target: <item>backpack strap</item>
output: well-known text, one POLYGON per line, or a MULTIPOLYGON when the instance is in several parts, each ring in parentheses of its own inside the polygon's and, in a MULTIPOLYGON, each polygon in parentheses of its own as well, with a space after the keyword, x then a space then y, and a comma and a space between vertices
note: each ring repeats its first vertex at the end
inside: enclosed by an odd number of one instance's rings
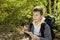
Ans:
POLYGON ((33 31, 31 30, 33 25, 32 22, 30 22, 29 27, 30 30, 28 31, 33 31))
POLYGON ((44 37, 44 33, 45 25, 47 23, 43 23, 42 22, 40 31, 41 33, 41 37, 44 37))

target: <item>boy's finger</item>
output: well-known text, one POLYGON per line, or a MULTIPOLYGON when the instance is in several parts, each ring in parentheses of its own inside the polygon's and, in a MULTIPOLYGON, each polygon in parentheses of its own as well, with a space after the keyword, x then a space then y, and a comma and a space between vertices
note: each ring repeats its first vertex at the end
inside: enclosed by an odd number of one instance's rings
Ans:
POLYGON ((25 26, 23 27, 27 29, 27 27, 25 26))

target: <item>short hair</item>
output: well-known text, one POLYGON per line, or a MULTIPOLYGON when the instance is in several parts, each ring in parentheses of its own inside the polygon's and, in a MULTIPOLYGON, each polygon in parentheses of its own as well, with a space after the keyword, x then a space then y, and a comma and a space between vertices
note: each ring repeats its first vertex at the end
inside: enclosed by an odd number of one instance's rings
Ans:
POLYGON ((37 6, 33 8, 33 12, 40 12, 41 15, 43 15, 43 9, 39 6, 37 6))

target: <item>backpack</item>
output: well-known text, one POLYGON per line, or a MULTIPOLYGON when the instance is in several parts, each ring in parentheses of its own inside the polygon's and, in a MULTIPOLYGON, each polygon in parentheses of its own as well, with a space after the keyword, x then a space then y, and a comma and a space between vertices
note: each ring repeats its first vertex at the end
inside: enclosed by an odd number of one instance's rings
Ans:
MULTIPOLYGON (((44 17, 46 18, 45 21, 49 26, 51 31, 52 40, 54 39, 55 35, 54 31, 53 31, 55 24, 55 18, 52 17, 48 15, 49 16, 44 17)), ((44 25, 43 24, 43 26, 44 26, 44 25)))

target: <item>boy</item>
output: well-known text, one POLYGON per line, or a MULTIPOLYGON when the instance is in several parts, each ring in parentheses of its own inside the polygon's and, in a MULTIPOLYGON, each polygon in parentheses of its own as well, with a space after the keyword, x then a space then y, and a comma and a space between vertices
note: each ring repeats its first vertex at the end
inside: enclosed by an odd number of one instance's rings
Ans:
POLYGON ((28 28, 24 27, 24 32, 28 33, 30 35, 29 40, 52 40, 51 34, 49 26, 45 23, 45 19, 43 15, 44 13, 43 14, 43 10, 40 6, 36 6, 35 8, 34 6, 33 13, 33 20, 30 24, 28 28), (44 27, 41 25, 45 24, 44 27))

